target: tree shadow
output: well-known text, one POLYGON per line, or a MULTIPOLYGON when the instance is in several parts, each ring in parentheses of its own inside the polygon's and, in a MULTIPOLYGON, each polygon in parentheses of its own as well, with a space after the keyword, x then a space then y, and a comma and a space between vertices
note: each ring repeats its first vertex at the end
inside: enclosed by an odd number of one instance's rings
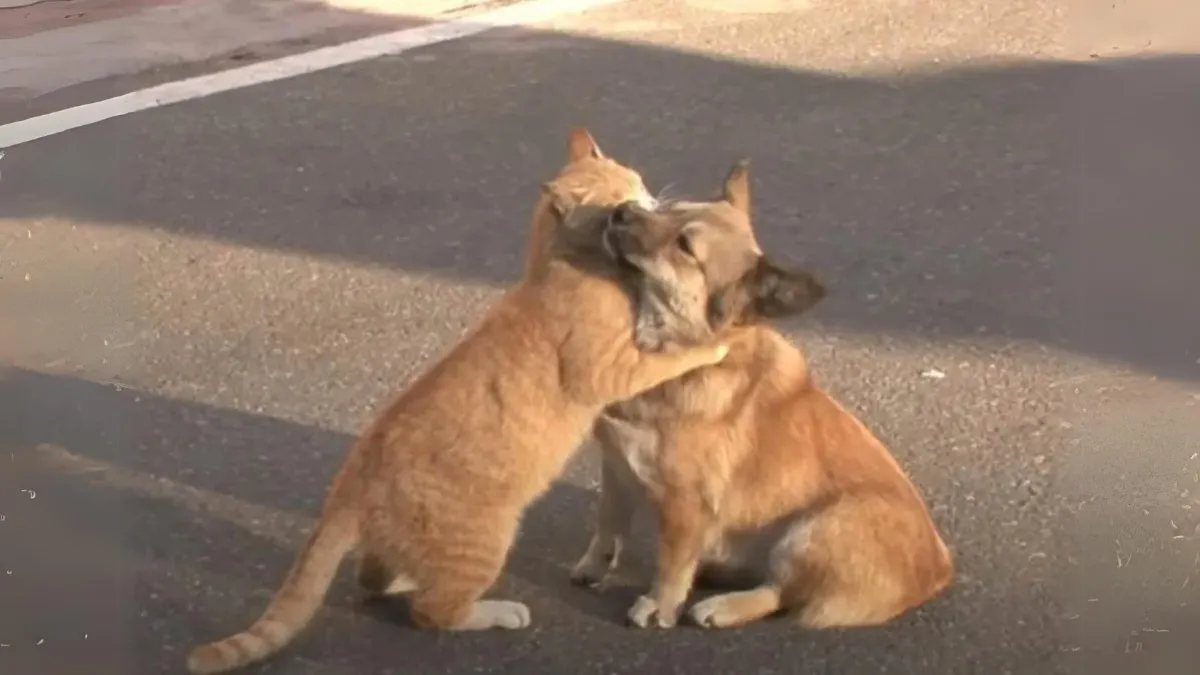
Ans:
POLYGON ((403 55, 223 94, 198 105, 177 105, 106 122, 102 133, 76 131, 10 150, 0 191, 0 218, 54 217, 143 228, 497 285, 513 281, 536 183, 561 163, 561 138, 570 124, 587 123, 611 153, 644 170, 653 188, 673 184, 677 193, 707 194, 732 158, 753 157, 758 229, 772 254, 811 265, 827 278, 836 294, 814 315, 830 327, 948 339, 1019 339, 1122 362, 1163 376, 1193 379, 1200 373, 1200 317, 1189 297, 1200 277, 1190 258, 1200 245, 1190 178, 1200 170, 1200 140, 1188 130, 1200 73, 1196 56, 1074 62, 1014 62, 875 78, 797 71, 654 47, 522 29, 504 29, 403 55))

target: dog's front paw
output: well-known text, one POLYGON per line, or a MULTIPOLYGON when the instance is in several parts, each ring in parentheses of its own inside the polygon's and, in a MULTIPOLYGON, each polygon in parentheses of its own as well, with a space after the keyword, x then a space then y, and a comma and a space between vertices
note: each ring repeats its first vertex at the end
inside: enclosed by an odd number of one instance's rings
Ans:
POLYGON ((676 625, 679 613, 679 606, 666 606, 648 594, 639 597, 629 610, 627 614, 628 621, 633 625, 640 628, 656 627, 661 628, 671 628, 676 625))

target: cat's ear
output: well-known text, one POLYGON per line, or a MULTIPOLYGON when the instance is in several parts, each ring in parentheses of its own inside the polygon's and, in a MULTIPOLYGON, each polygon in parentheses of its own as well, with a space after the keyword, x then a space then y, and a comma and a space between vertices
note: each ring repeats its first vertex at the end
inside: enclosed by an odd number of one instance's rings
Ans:
POLYGON ((578 199, 562 186, 552 182, 547 182, 542 184, 542 190, 551 211, 559 221, 565 220, 570 213, 578 206, 578 199))
POLYGON ((604 155, 592 135, 583 127, 573 127, 569 133, 568 140, 568 164, 585 159, 602 159, 604 155))

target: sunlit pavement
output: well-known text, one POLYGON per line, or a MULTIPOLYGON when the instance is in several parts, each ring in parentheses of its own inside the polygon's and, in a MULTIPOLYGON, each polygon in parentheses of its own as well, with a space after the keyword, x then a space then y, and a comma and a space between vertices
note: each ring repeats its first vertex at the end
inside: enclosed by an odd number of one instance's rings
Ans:
POLYGON ((439 636, 409 629, 401 613, 360 606, 344 574, 309 632, 259 672, 287 674, 490 673, 525 675, 656 673, 1192 673, 1200 659, 1200 388, 1196 184, 1200 169, 1200 58, 1147 46, 1146 29, 1066 31, 1060 8, 1048 2, 748 2, 736 13, 729 3, 636 0, 536 29, 507 29, 344 68, 127 116, 10 149, 0 164, 0 348, 15 367, 0 382, 0 612, 0 673, 179 673, 188 647, 248 626, 284 576, 346 446, 382 401, 454 341, 516 273, 537 185, 560 164, 567 127, 586 123, 609 153, 643 170, 652 188, 705 196, 736 157, 751 157, 759 236, 774 257, 813 268, 834 292, 811 317, 785 326, 807 352, 817 377, 886 440, 924 493, 959 563, 960 579, 946 595, 885 629, 806 634, 778 620, 738 631, 637 632, 621 619, 647 577, 651 540, 644 535, 624 585, 601 595, 570 587, 566 573, 586 544, 596 476, 587 453, 530 515, 497 594, 528 602, 535 624, 525 632, 439 636))

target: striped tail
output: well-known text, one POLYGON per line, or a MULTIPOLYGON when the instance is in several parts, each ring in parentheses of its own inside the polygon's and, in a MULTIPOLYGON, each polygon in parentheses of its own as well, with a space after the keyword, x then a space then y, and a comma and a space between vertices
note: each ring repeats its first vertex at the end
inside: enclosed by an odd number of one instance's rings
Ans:
POLYGON ((342 514, 321 520, 265 612, 248 630, 224 639, 197 647, 188 655, 187 668, 194 675, 207 675, 224 672, 266 659, 286 646, 309 622, 318 610, 343 558, 357 545, 359 537, 357 518, 342 514))

